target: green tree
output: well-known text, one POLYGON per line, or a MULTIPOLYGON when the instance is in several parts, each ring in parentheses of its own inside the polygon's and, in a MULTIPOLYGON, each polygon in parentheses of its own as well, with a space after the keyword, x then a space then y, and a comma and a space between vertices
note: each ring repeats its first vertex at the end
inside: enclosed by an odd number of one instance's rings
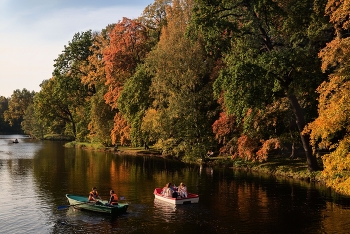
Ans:
MULTIPOLYGON (((58 117, 62 120, 65 119, 71 125, 70 128, 71 134, 80 141, 86 141, 89 133, 88 124, 90 121, 90 111, 91 105, 89 101, 89 98, 95 91, 93 87, 82 83, 82 78, 87 75, 85 68, 89 63, 89 58, 93 53, 90 48, 91 48, 93 40, 93 36, 91 31, 88 31, 80 33, 76 33, 73 37, 72 41, 68 42, 68 45, 64 47, 63 53, 58 56, 55 60, 53 76, 52 88, 56 96, 54 97, 59 101, 55 103, 60 106, 59 110, 61 111, 58 117)), ((56 108, 53 105, 52 108, 56 108)))
POLYGON ((8 110, 5 111, 4 114, 5 121, 9 122, 10 125, 13 126, 17 123, 20 127, 22 121, 25 114, 26 109, 33 103, 33 100, 35 93, 34 91, 31 92, 26 89, 21 89, 23 90, 16 89, 13 93, 10 98, 8 104, 8 110))
MULTIPOLYGON (((62 89, 57 80, 58 79, 54 77, 48 80, 44 80, 41 85, 41 89, 35 97, 34 102, 34 110, 47 132, 51 133, 60 134, 64 134, 74 136, 76 135, 76 121, 74 117, 74 105, 67 101, 69 94, 64 91, 68 89, 62 89)), ((67 86, 72 79, 66 78, 67 86)), ((62 78, 60 81, 62 82, 62 78)))
POLYGON ((159 146, 163 149, 164 153, 171 154, 181 157, 186 156, 185 160, 190 160, 205 154, 212 135, 211 128, 213 121, 213 114, 210 112, 213 108, 212 81, 209 75, 213 65, 212 61, 207 57, 203 46, 200 39, 193 42, 185 37, 186 28, 191 16, 192 1, 174 1, 171 7, 167 8, 167 20, 168 24, 163 28, 159 43, 147 58, 146 64, 153 76, 150 92, 153 99, 153 107, 148 110, 145 116, 142 130, 149 133, 150 136, 156 137, 159 146))
POLYGON ((216 56, 223 56, 226 68, 222 70, 214 85, 214 90, 217 97, 222 96, 224 100, 224 106, 228 113, 237 116, 238 123, 245 118, 243 122, 246 126, 252 124, 246 117, 248 111, 253 111, 253 116, 260 111, 264 110, 266 105, 273 103, 277 99, 285 97, 289 100, 300 135, 301 141, 304 149, 308 167, 310 171, 319 170, 319 166, 309 143, 309 135, 301 133, 307 122, 316 114, 314 106, 316 98, 314 92, 316 88, 325 78, 320 69, 320 62, 317 58, 317 54, 329 39, 332 31, 323 12, 325 2, 320 1, 316 3, 309 0, 290 0, 282 2, 270 1, 260 1, 196 0, 191 30, 204 37, 209 51, 216 56))
POLYGON ((10 124, 6 121, 5 122, 4 113, 7 109, 8 111, 8 99, 3 96, 0 96, 0 134, 4 134, 12 132, 10 124))
POLYGON ((27 135, 28 133, 31 137, 39 139, 43 139, 45 134, 47 133, 40 119, 35 112, 34 105, 34 103, 29 106, 28 107, 25 112, 22 123, 21 124, 22 128, 27 135))
POLYGON ((120 111, 126 119, 130 125, 131 129, 130 137, 133 145, 141 145, 149 142, 149 137, 147 132, 142 132, 141 129, 142 119, 145 115, 145 111, 151 106, 152 100, 150 97, 149 88, 151 85, 151 77, 144 65, 140 65, 133 76, 124 83, 123 89, 118 100, 118 106, 120 111))

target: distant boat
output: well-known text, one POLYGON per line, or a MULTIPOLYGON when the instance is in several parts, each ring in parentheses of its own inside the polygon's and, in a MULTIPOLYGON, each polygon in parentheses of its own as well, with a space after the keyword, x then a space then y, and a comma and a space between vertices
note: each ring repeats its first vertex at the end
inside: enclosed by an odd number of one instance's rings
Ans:
POLYGON ((18 139, 16 139, 12 142, 15 143, 19 143, 18 139))

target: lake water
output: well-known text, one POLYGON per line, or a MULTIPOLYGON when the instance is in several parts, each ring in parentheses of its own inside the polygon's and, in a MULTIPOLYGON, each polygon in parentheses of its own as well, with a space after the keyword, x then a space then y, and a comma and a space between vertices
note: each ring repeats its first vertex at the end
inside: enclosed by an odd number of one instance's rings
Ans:
POLYGON ((336 194, 329 189, 319 184, 236 171, 232 169, 218 169, 184 164, 176 161, 146 156, 122 156, 107 152, 92 152, 75 149, 65 149, 62 142, 37 141, 21 136, 4 136, 0 137, 0 189, 1 193, 0 222, 1 233, 203 233, 350 233, 350 199, 336 194), (65 194, 87 195, 94 185, 98 188, 101 197, 107 200, 110 189, 114 189, 118 196, 124 196, 130 205, 126 214, 112 217, 108 215, 77 210, 72 207, 65 209, 56 209, 62 205, 68 205, 65 194), (172 206, 154 199, 153 191, 155 187, 163 187, 166 182, 186 183, 189 191, 200 195, 199 204, 172 206), (18 144, 12 143, 15 138, 19 140, 18 144))

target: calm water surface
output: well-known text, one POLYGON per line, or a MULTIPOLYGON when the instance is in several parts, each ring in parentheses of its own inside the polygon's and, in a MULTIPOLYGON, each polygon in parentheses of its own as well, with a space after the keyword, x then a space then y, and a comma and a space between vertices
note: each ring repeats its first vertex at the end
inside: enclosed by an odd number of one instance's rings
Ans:
POLYGON ((350 199, 338 195, 318 184, 250 174, 229 169, 224 170, 185 164, 170 160, 145 156, 122 156, 104 152, 93 152, 63 148, 63 142, 43 142, 17 136, 4 136, 0 137, 0 186, 2 204, 0 208, 0 233, 206 233, 350 233, 350 199), (110 189, 114 189, 119 196, 124 196, 130 205, 127 213, 116 217, 77 210, 73 208, 58 210, 56 207, 69 204, 64 195, 68 193, 87 196, 93 186, 97 186, 102 198, 107 199, 110 189), (153 191, 155 187, 161 187, 167 182, 179 183, 182 181, 187 184, 189 191, 200 195, 199 204, 174 206, 154 200, 153 191), (18 144, 12 143, 15 138, 20 139, 18 144))

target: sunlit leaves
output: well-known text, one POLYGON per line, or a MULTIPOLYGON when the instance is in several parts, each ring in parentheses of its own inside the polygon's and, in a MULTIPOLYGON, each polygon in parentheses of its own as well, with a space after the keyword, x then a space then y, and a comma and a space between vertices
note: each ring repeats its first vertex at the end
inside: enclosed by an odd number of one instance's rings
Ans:
POLYGON ((329 0, 327 3, 326 10, 326 14, 330 15, 330 19, 331 23, 333 23, 337 32, 337 36, 339 37, 343 37, 343 33, 347 30, 350 29, 350 4, 349 0, 329 0))
POLYGON ((349 150, 350 146, 350 138, 347 134, 342 140, 340 140, 339 144, 335 151, 332 152, 323 156, 324 170, 322 174, 326 180, 327 185, 330 186, 340 193, 350 195, 350 172, 349 174, 350 166, 350 154, 349 150))
POLYGON ((349 103, 350 95, 350 81, 340 76, 331 76, 329 82, 325 82, 317 89, 320 94, 319 103, 319 115, 317 119, 311 124, 310 123, 309 129, 312 129, 311 137, 313 140, 315 145, 318 140, 321 139, 321 148, 334 148, 333 144, 337 144, 337 142, 332 143, 332 139, 338 135, 337 133, 344 132, 344 131, 350 133, 350 101, 349 103))
POLYGON ((350 52, 350 37, 342 39, 338 38, 336 38, 327 44, 327 45, 319 54, 319 55, 322 59, 322 70, 325 71, 329 68, 335 67, 339 70, 337 71, 343 73, 350 75, 350 71, 349 66, 344 66, 350 64, 350 60, 349 56, 350 52))
POLYGON ((118 144, 118 142, 122 145, 129 145, 130 143, 130 126, 125 119, 120 113, 117 113, 114 118, 114 125, 113 129, 111 133, 111 137, 112 141, 114 144, 118 144))
MULTIPOLYGON (((207 118, 209 107, 212 103, 212 91, 211 86, 212 82, 209 78, 209 73, 212 66, 211 60, 207 57, 200 39, 192 41, 185 37, 186 29, 191 16, 191 1, 173 1, 172 7, 167 8, 167 26, 163 28, 159 43, 146 59, 146 63, 153 76, 150 92, 153 102, 154 111, 147 113, 145 118, 148 120, 151 113, 156 116, 155 120, 159 120, 158 124, 151 120, 148 124, 143 125, 143 130, 149 132, 150 137, 157 136, 156 132, 159 132, 157 140, 163 144, 167 151, 171 151, 178 156, 185 152, 189 156, 191 149, 195 149, 195 145, 204 145, 208 140, 208 134, 210 131, 210 123, 207 118), (145 126, 157 125, 155 129, 145 129, 145 126), (171 141, 171 148, 169 145, 171 141)), ((203 155, 206 151, 205 146, 202 147, 203 155)))
POLYGON ((107 48, 104 49, 103 59, 105 63, 106 75, 106 84, 108 87, 108 91, 105 96, 105 101, 114 108, 117 108, 117 101, 125 81, 134 73, 137 66, 144 58, 149 50, 147 46, 147 36, 146 29, 142 24, 124 17, 123 20, 117 23, 109 34, 110 42, 107 48))
POLYGON ((332 70, 332 74, 329 77, 329 81, 322 83, 317 90, 319 94, 318 117, 311 123, 307 127, 304 131, 310 133, 311 139, 314 149, 331 150, 331 152, 323 156, 324 169, 323 174, 328 185, 334 188, 340 193, 350 194, 350 152, 349 148, 350 120, 350 104, 349 100, 350 96, 350 72, 349 68, 350 62, 350 56, 349 23, 350 1, 329 0, 326 7, 326 14, 330 16, 330 20, 334 27, 336 34, 334 39, 323 48, 319 54, 322 60, 322 71, 332 70))

